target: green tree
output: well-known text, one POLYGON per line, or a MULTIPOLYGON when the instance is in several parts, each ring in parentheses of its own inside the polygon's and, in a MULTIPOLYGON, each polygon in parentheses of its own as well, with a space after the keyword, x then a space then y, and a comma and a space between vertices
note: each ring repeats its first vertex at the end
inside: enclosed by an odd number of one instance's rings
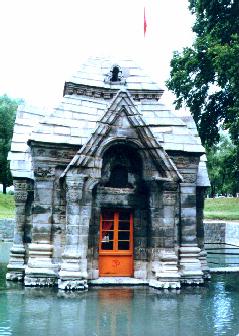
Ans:
POLYGON ((0 181, 3 185, 3 193, 6 193, 6 187, 12 184, 12 179, 9 166, 9 163, 7 159, 8 153, 10 149, 11 142, 16 112, 20 100, 12 99, 6 95, 2 95, 4 96, 0 96, 0 181))
POLYGON ((219 129, 221 125, 230 132, 233 141, 239 142, 239 68, 238 64, 239 58, 239 1, 227 0, 189 0, 189 8, 195 16, 195 21, 193 30, 196 35, 195 41, 191 47, 184 48, 182 53, 175 52, 171 61, 171 76, 167 83, 168 88, 174 92, 176 96, 176 108, 181 108, 184 102, 190 109, 197 125, 203 142, 210 145, 219 140, 219 129))
POLYGON ((219 132, 220 128, 228 130, 232 140, 235 145, 235 166, 237 173, 236 179, 239 179, 239 14, 239 0, 189 0, 189 8, 191 12, 195 17, 195 22, 193 26, 193 31, 195 34, 195 41, 191 47, 184 48, 181 53, 175 52, 171 61, 171 68, 170 78, 167 82, 167 87, 175 93, 176 97, 176 108, 179 109, 184 104, 189 107, 198 128, 199 133, 203 143, 208 148, 219 141, 219 132))
POLYGON ((220 142, 207 150, 207 164, 211 186, 211 197, 213 197, 217 194, 228 194, 235 195, 239 187, 239 181, 237 178, 237 173, 235 161, 236 155, 236 147, 231 141, 230 137, 222 134, 220 138, 220 142))

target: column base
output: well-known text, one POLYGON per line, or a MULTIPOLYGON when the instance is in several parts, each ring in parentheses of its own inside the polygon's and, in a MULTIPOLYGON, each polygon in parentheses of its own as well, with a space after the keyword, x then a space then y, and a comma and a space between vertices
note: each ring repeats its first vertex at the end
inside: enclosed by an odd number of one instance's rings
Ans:
POLYGON ((180 263, 181 279, 181 283, 186 284, 192 285, 196 285, 203 284, 204 282, 203 274, 201 266, 201 263, 199 259, 199 255, 201 250, 196 246, 198 245, 186 245, 180 247, 180 263))
POLYGON ((206 256, 207 258, 207 253, 203 248, 199 254, 199 259, 201 263, 201 268, 203 273, 203 277, 205 280, 209 280, 211 279, 210 270, 208 266, 207 260, 206 256))
POLYGON ((161 251, 160 260, 158 261, 154 261, 152 264, 152 269, 154 276, 154 278, 149 280, 149 286, 156 288, 166 288, 164 289, 172 288, 176 289, 181 287, 180 280, 180 275, 178 271, 178 265, 177 267, 178 259, 178 258, 174 250, 164 250, 166 251, 161 251))
POLYGON ((58 281, 58 288, 61 290, 66 290, 64 291, 71 290, 87 290, 88 288, 88 284, 87 280, 77 279, 71 279, 66 280, 60 279, 58 281))
POLYGON ((88 280, 88 275, 86 270, 87 268, 87 260, 81 258, 80 254, 75 251, 75 252, 68 253, 63 256, 63 262, 61 266, 61 269, 59 273, 58 288, 64 290, 84 290, 88 289, 87 278, 88 280))
POLYGON ((25 248, 23 244, 13 244, 13 245, 10 251, 10 257, 9 262, 7 266, 8 271, 6 275, 6 279, 10 281, 23 281, 25 270, 25 248))
POLYGON ((58 271, 58 264, 53 264, 51 259, 52 249, 52 245, 48 244, 29 244, 29 260, 27 265, 25 269, 25 275, 24 282, 25 286, 56 286, 58 277, 57 275, 58 271))
POLYGON ((31 276, 25 276, 24 281, 24 285, 27 287, 53 287, 57 286, 57 278, 55 277, 45 277, 45 275, 41 277, 37 277, 37 275, 32 275, 31 273, 31 276))
POLYGON ((181 286, 180 281, 172 281, 172 279, 169 280, 171 281, 168 281, 165 279, 162 281, 157 280, 153 279, 152 278, 149 282, 149 287, 152 287, 158 289, 179 289, 181 286))

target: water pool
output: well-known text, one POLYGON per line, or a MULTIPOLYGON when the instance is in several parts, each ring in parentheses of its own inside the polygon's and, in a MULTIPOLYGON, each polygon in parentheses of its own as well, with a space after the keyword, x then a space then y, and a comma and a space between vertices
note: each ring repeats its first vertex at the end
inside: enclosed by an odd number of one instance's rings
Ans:
POLYGON ((212 280, 202 287, 186 287, 174 291, 156 290, 146 287, 124 288, 120 287, 104 288, 92 288, 87 292, 71 292, 67 293, 53 289, 45 288, 26 288, 16 283, 6 283, 5 278, 6 265, 1 264, 0 285, 0 335, 34 335, 39 336, 43 335, 50 336, 56 335, 115 336, 148 336, 186 336, 224 335, 231 336, 239 335, 239 274, 212 275, 212 280))
POLYGON ((213 275, 211 281, 200 287, 184 287, 180 290, 156 290, 146 287, 122 288, 124 287, 90 288, 88 292, 72 292, 66 293, 55 289, 43 288, 25 288, 19 283, 5 282, 6 264, 11 243, 0 244, 0 296, 0 336, 6 335, 21 336, 29 335, 44 336, 62 335, 67 336, 142 336, 203 336, 220 335, 234 336, 239 335, 239 273, 213 275))

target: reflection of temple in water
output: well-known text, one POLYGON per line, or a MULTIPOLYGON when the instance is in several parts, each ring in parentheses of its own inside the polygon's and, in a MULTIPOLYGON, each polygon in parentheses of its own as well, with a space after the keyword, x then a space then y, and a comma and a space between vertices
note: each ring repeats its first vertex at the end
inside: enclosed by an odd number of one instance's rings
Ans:
POLYGON ((117 331, 121 330, 120 331, 122 335, 128 336, 132 335, 132 301, 134 294, 133 288, 121 288, 120 290, 117 288, 98 289, 98 296, 99 308, 97 314, 96 327, 96 331, 97 335, 101 336, 105 335, 106 331, 113 336, 117 336, 117 331))
POLYGON ((210 289, 206 287, 185 288, 176 290, 166 290, 158 291, 149 287, 139 288, 95 288, 88 292, 70 291, 56 291, 51 289, 31 288, 22 289, 19 285, 5 292, 1 297, 1 303, 5 308, 1 313, 0 330, 5 330, 5 335, 47 335, 51 336, 58 335, 79 335, 116 336, 120 335, 131 336, 162 335, 166 336, 177 335, 195 335, 199 336, 210 335, 236 335, 238 324, 238 311, 234 299, 236 294, 228 295, 228 291, 225 287, 225 281, 210 284, 210 289), (1 321, 5 321, 4 326, 1 321))
POLYGON ((204 191, 208 184, 207 172, 203 156, 204 152, 192 117, 179 117, 165 108, 161 101, 163 90, 154 82, 132 61, 125 60, 114 63, 106 59, 89 59, 64 87, 64 96, 59 106, 50 113, 27 106, 22 106, 18 109, 10 156, 15 188, 16 212, 16 224, 14 242, 11 253, 7 276, 8 280, 24 280, 25 286, 43 286, 56 285, 61 289, 86 289, 89 282, 111 283, 112 281, 130 284, 142 283, 157 288, 179 288, 181 283, 195 284, 202 283, 208 271, 205 254, 202 222, 204 191))

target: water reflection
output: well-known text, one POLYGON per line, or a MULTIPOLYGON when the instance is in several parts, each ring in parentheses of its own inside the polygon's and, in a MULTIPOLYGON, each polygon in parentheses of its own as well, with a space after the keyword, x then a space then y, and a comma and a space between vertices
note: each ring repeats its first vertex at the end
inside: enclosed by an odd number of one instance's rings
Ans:
POLYGON ((236 245, 224 244, 215 244, 209 243, 211 244, 206 244, 207 256, 208 263, 210 268, 217 267, 239 266, 239 249, 236 245))
POLYGON ((205 287, 186 287, 176 291, 158 291, 147 287, 133 288, 124 288, 120 287, 110 288, 92 288, 87 292, 65 292, 49 288, 25 288, 18 284, 11 288, 6 288, 0 292, 0 335, 50 335, 55 335, 118 336, 133 336, 160 335, 164 336, 191 335, 195 336, 208 335, 237 335, 239 331, 239 285, 235 275, 212 276, 212 281, 205 287))
POLYGON ((148 287, 130 288, 119 287, 105 288, 90 288, 88 292, 65 292, 50 288, 26 288, 18 283, 5 281, 6 264, 0 264, 0 335, 24 335, 39 336, 43 335, 86 336, 137 336, 182 336, 190 336, 221 335, 234 336, 239 334, 239 287, 238 274, 213 275, 212 280, 204 286, 198 287, 184 287, 180 290, 156 290, 148 287))
POLYGON ((233 318, 232 310, 231 299, 227 294, 225 290, 225 285, 223 282, 219 282, 215 284, 215 290, 216 294, 213 298, 213 317, 215 329, 215 335, 227 335, 227 330, 226 326, 230 326, 230 323, 233 318))

